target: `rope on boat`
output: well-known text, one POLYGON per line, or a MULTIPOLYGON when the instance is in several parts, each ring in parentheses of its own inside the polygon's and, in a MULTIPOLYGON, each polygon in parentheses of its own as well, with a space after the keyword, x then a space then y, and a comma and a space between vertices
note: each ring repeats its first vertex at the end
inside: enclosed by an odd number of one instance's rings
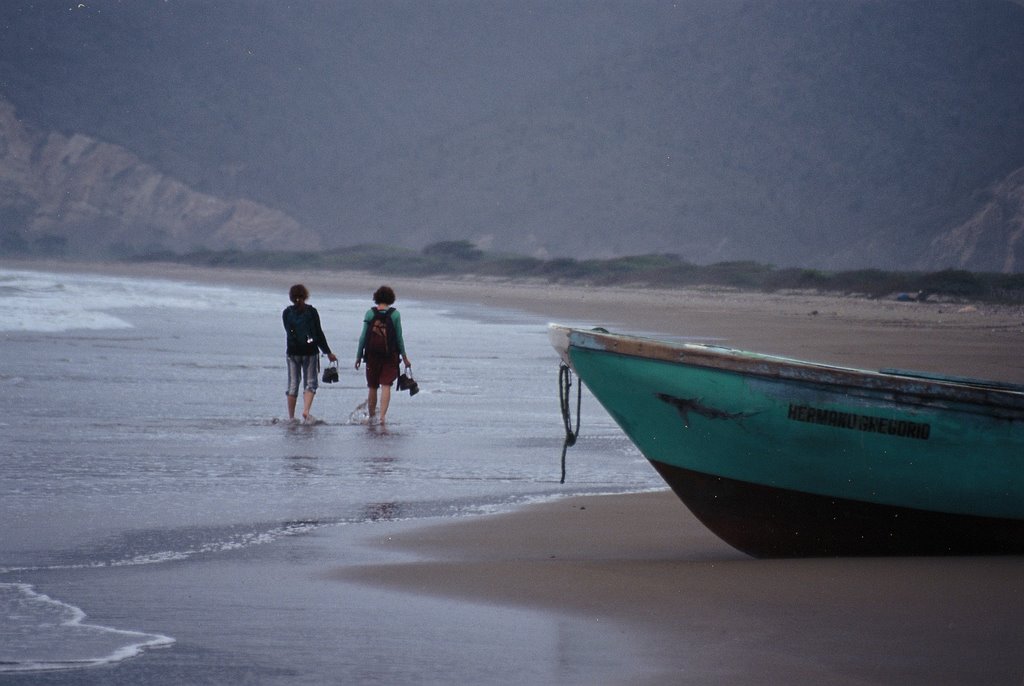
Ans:
POLYGON ((579 434, 581 397, 582 384, 577 382, 577 396, 575 429, 572 428, 571 406, 570 402, 572 382, 572 373, 569 366, 563 363, 559 367, 559 397, 563 422, 565 429, 565 438, 561 454, 561 478, 560 483, 564 484, 566 473, 566 455, 567 449, 575 444, 579 434))

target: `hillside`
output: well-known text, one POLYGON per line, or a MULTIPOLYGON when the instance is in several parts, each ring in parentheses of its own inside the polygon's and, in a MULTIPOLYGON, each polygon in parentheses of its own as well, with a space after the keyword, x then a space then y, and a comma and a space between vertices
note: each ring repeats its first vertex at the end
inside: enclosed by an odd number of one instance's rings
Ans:
MULTIPOLYGON (((12 102, 24 124, 71 139, 77 135, 125 149, 150 168, 206 196, 270 207, 302 227, 287 238, 332 246, 388 242, 414 250, 440 240, 471 239, 484 248, 542 256, 602 257, 669 251, 697 264, 739 259, 824 268, 1024 270, 1013 228, 989 211, 985 231, 960 230, 986 211, 994 191, 1024 165, 1024 6, 1000 0, 905 1, 859 0, 698 1, 614 3, 517 1, 478 3, 198 1, 124 3, 102 0, 76 7, 54 2, 0 5, 0 96, 12 102)), ((22 215, 9 205, 0 211, 10 232, 22 215)))
POLYGON ((978 212, 963 224, 941 234, 934 239, 922 263, 952 265, 960 269, 979 271, 1024 272, 1024 166, 994 186, 985 194, 978 212))
POLYGON ((0 99, 0 248, 6 253, 87 257, 127 256, 157 250, 189 251, 197 248, 254 250, 319 245, 319 238, 279 211, 246 200, 228 201, 195 191, 141 162, 136 156, 121 147, 76 134, 69 137, 58 133, 37 131, 20 123, 12 106, 0 99))

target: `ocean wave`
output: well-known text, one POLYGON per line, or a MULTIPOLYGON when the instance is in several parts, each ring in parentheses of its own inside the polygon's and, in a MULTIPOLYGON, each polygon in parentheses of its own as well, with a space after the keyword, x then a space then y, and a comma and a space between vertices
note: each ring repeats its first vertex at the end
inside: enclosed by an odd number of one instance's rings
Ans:
POLYGON ((87 623, 85 611, 36 591, 32 585, 20 583, 0 583, 0 673, 47 671, 85 668, 114 664, 139 655, 145 650, 170 646, 176 640, 166 635, 127 630, 87 623))
POLYGON ((226 552, 271 543, 285 537, 304 534, 323 526, 335 522, 323 522, 316 520, 291 521, 262 530, 243 531, 226 535, 214 536, 211 540, 195 542, 189 545, 153 550, 134 554, 123 557, 103 560, 22 566, 0 567, 0 574, 42 571, 106 568, 138 566, 157 564, 186 560, 199 555, 226 552))
POLYGON ((163 280, 80 274, 66 274, 13 270, 0 270, 0 285, 3 296, 0 300, 0 331, 53 333, 74 330, 102 330, 132 328, 131 324, 115 314, 117 310, 140 308, 168 308, 194 310, 208 310, 229 300, 234 309, 262 309, 269 306, 269 295, 256 291, 247 291, 163 280))
MULTIPOLYGON (((116 315, 119 310, 145 309, 149 310, 161 308, 198 311, 220 310, 235 313, 279 313, 287 303, 286 293, 275 292, 264 289, 236 286, 220 286, 173 280, 72 273, 54 273, 25 270, 0 269, 0 331, 49 332, 131 328, 131 324, 116 315)), ((317 299, 317 305, 325 311, 359 313, 363 305, 361 300, 346 297, 328 296, 317 299)))

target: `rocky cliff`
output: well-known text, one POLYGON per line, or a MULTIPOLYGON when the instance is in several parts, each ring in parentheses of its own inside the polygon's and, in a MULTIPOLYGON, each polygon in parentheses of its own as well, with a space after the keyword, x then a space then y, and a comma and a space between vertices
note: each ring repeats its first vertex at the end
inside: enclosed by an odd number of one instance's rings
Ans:
POLYGON ((972 271, 1006 272, 1024 272, 1024 167, 1018 169, 994 186, 986 193, 980 210, 967 221, 939 235, 933 240, 921 266, 925 269, 933 269, 937 266, 953 266, 972 271))
POLYGON ((126 149, 83 135, 42 131, 20 122, 12 105, 0 98, 0 249, 5 253, 23 252, 73 256, 128 255, 164 250, 317 248, 320 239, 286 214, 245 199, 227 200, 198 192, 153 168, 126 149))

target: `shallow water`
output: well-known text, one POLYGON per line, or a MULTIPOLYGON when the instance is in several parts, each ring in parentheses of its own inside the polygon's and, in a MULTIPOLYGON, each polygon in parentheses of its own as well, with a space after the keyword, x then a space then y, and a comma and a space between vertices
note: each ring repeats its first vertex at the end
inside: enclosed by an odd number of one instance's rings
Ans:
MULTIPOLYGON (((396 601, 364 590, 354 606, 336 583, 312 580, 308 573, 352 552, 339 543, 338 530, 373 522, 474 515, 560 495, 646 490, 663 484, 593 399, 584 396, 583 436, 570 453, 568 483, 558 484, 562 429, 557 400, 557 359, 547 343, 545 321, 522 313, 402 299, 398 303, 420 393, 395 395, 386 429, 359 421, 358 405, 366 399, 361 374, 351 367, 366 299, 331 293, 311 294, 341 365, 341 383, 321 387, 313 408, 316 425, 292 425, 285 420, 282 310, 287 295, 266 290, 115 277, 0 270, 0 442, 0 523, 0 672, 25 671, 47 682, 130 681, 158 663, 144 678, 169 683, 235 680, 319 683, 338 664, 322 653, 333 631, 347 636, 344 649, 332 644, 347 668, 386 672, 388 647, 351 652, 361 635, 336 607, 313 611, 330 597, 381 628, 380 611, 396 601), (251 661, 210 671, 210 660, 231 654, 251 655, 251 661), (301 584, 282 580, 306 574, 301 584)), ((486 664, 468 660, 458 671, 434 670, 458 681, 482 679, 486 664)), ((424 672, 398 670, 379 679, 387 683, 424 683, 424 672)), ((398 649, 403 632, 418 631, 408 620, 391 628, 398 649)), ((528 653, 539 647, 525 636, 517 640, 528 653)), ((525 612, 512 625, 539 621, 525 612)))

